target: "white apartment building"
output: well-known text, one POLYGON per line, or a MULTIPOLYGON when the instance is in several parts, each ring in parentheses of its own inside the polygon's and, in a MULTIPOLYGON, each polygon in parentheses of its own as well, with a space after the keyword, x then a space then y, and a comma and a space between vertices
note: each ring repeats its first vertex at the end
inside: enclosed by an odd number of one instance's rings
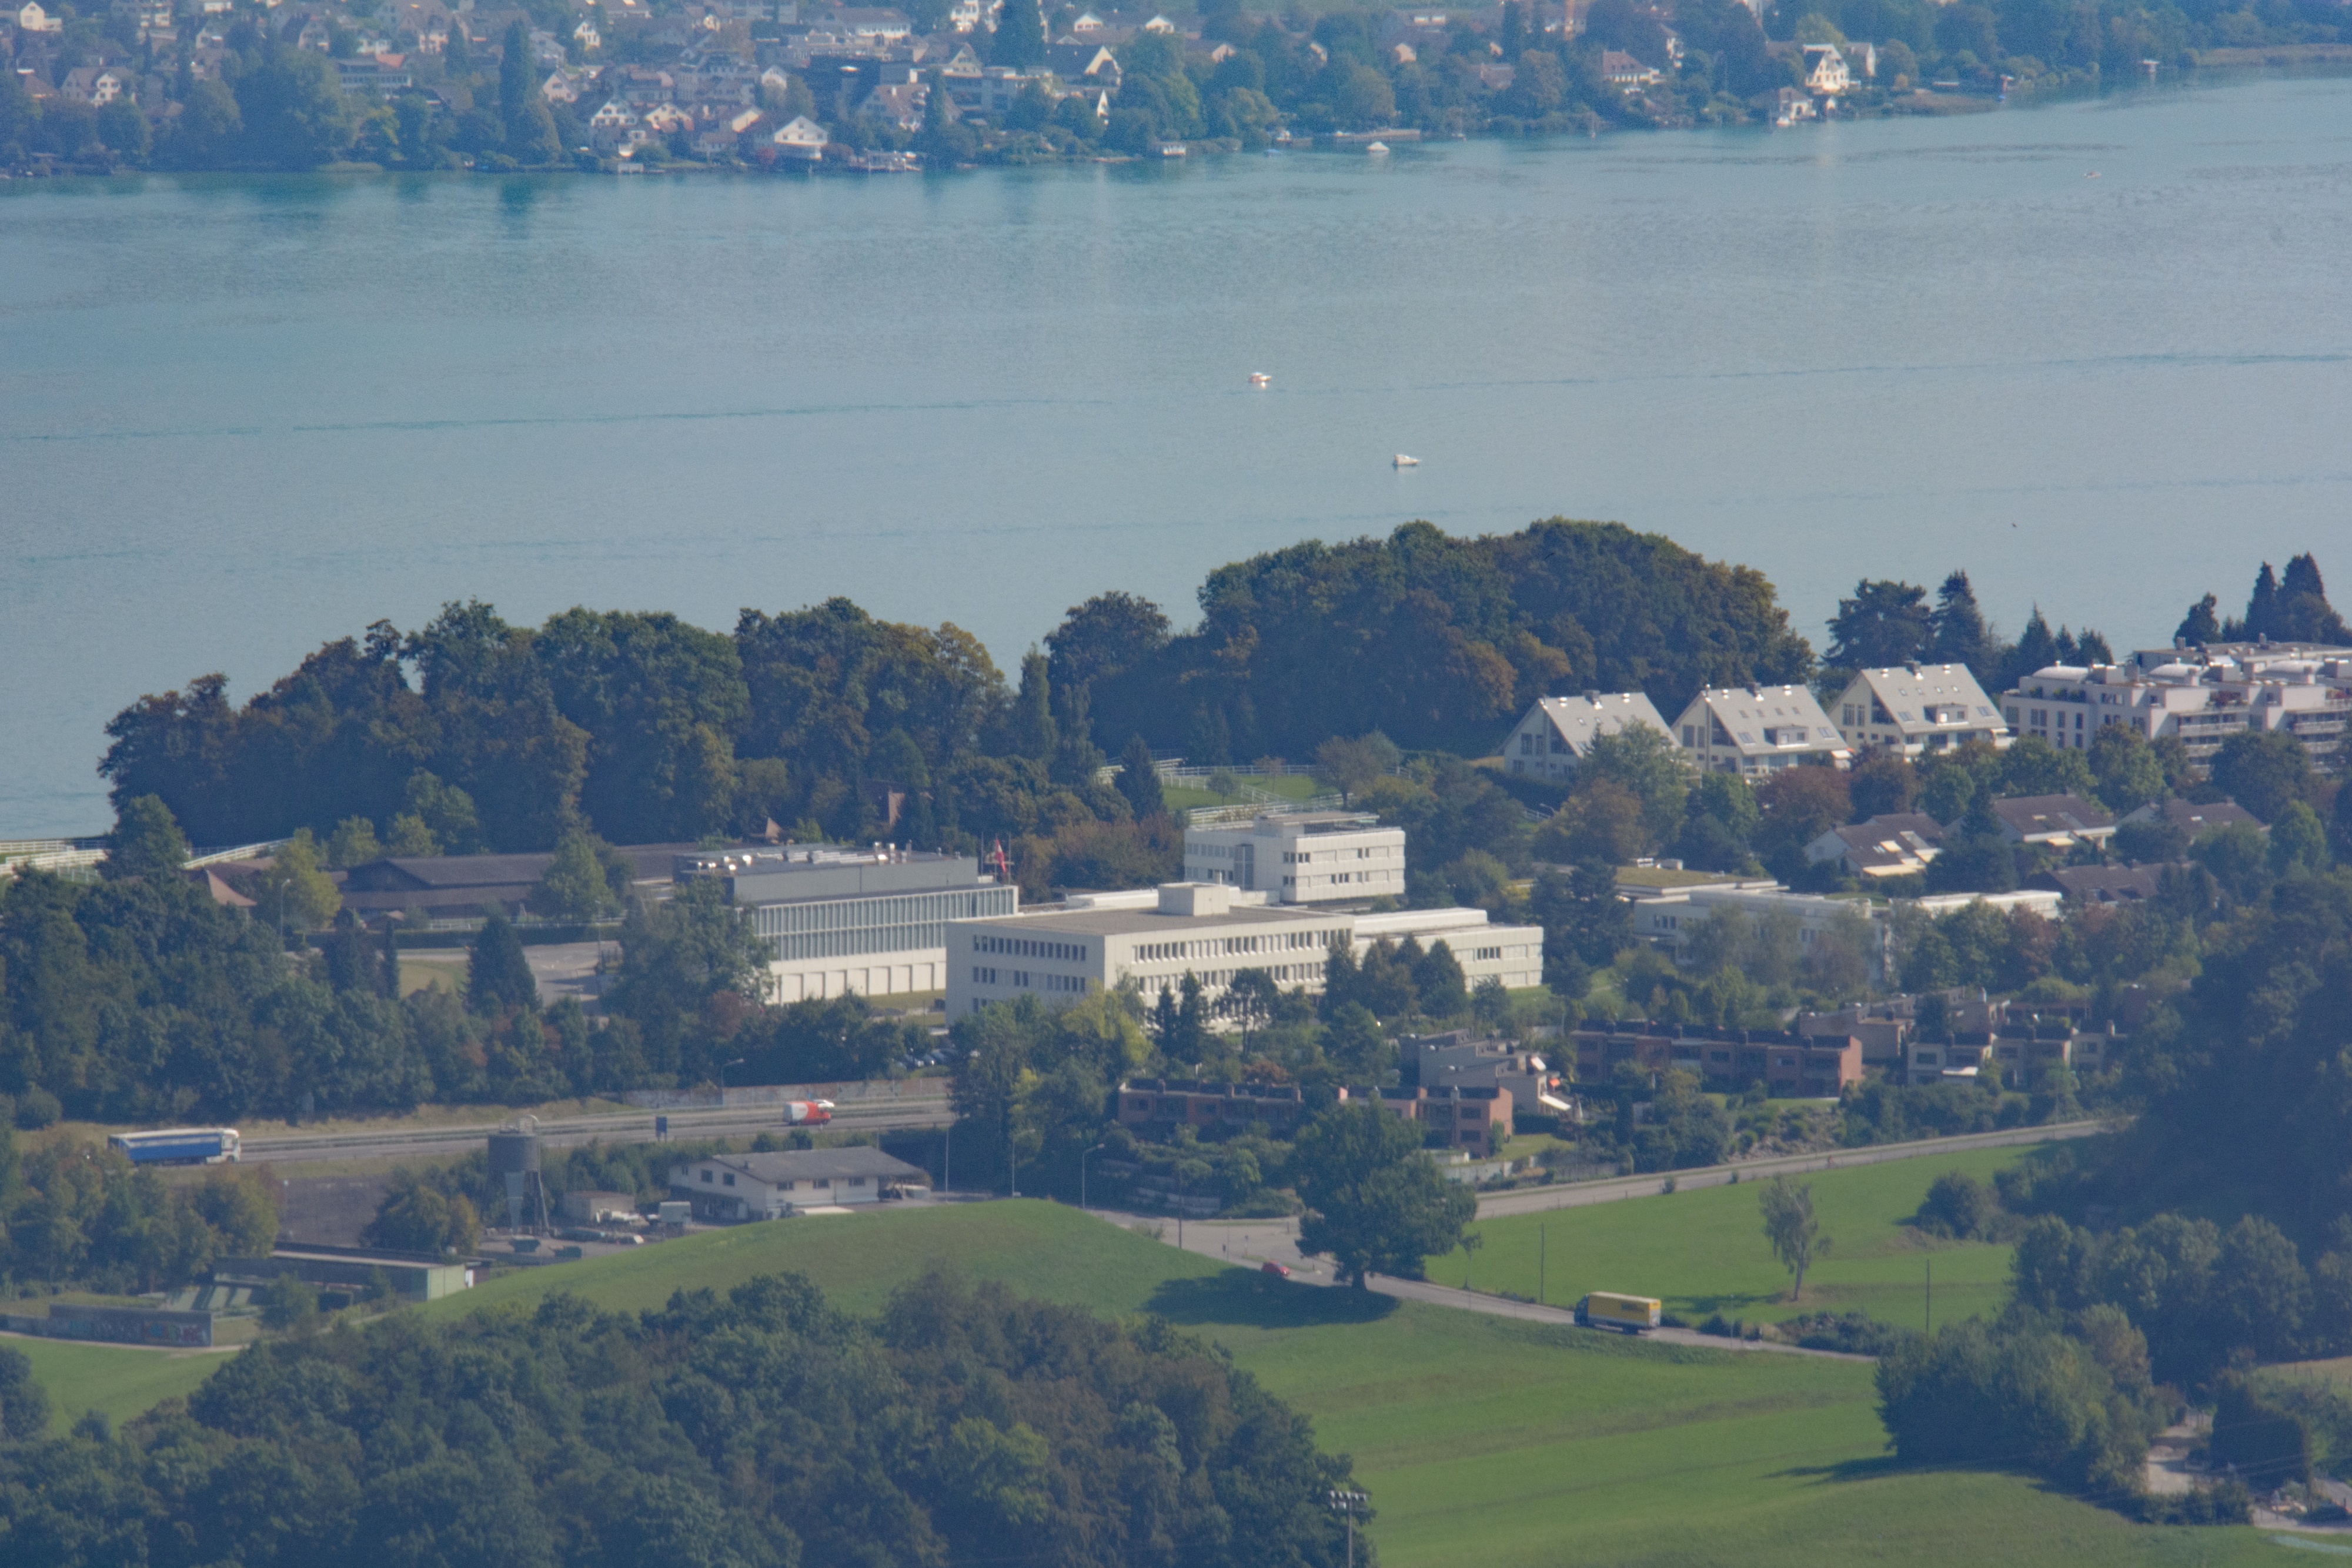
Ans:
POLYGON ((1536 702, 1503 742, 1500 752, 1512 774, 1554 779, 1567 779, 1588 751, 1594 738, 1635 726, 1647 726, 1672 743, 1674 735, 1647 696, 1641 693, 1606 694, 1588 692, 1579 696, 1547 697, 1536 702))
POLYGON ((732 904, 748 910, 756 934, 772 945, 767 983, 770 1000, 782 1002, 857 994, 871 997, 942 990, 948 983, 948 934, 951 921, 1012 914, 1018 910, 1018 887, 982 875, 974 858, 893 849, 814 845, 705 852, 676 857, 675 878, 712 877, 725 881, 732 904))
POLYGON ((1405 895, 1405 833, 1402 828, 1381 827, 1374 814, 1328 811, 1262 815, 1247 824, 1186 829, 1182 873, 1187 882, 1218 884, 1266 894, 1270 903, 1287 904, 1328 904, 1405 895))
POLYGON ((2231 735, 2253 729, 2292 734, 2319 761, 2340 754, 2347 718, 2352 716, 2352 650, 2291 644, 2239 644, 2194 651, 2141 651, 2129 663, 2099 666, 2046 665, 2002 696, 2004 717, 2017 735, 2041 737, 2060 747, 2084 748, 2106 725, 2130 725, 2149 739, 2175 735, 2195 760, 2207 760, 2231 735))
POLYGON ((1811 764, 1849 768, 1853 751, 1807 688, 1796 685, 1713 688, 1701 691, 1677 719, 1675 730, 1685 753, 1697 768, 1760 777, 1793 766, 1811 764))
POLYGON ((1859 672, 1835 704, 1839 729, 1849 747, 1871 746, 1914 759, 1976 739, 2006 748, 2014 737, 1966 665, 1913 664, 1859 672))
POLYGON ((1053 1004, 1134 979, 1150 997, 1193 974, 1213 1000, 1242 969, 1265 968, 1283 989, 1320 990, 1328 948, 1345 941, 1360 955, 1382 937, 1446 942, 1472 987, 1489 975, 1516 988, 1540 983, 1542 935, 1539 927, 1495 925, 1482 910, 1401 911, 1381 916, 1276 904, 1265 892, 1243 891, 1223 883, 1186 883, 1132 892, 1075 895, 1063 905, 954 924, 949 936, 948 1011, 951 1017, 969 1014, 992 1002, 1034 994, 1053 1004))

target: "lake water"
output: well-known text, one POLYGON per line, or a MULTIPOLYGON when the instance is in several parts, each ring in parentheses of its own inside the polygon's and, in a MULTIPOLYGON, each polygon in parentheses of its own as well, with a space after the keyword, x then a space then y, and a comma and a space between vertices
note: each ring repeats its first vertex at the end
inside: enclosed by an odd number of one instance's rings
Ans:
POLYGON ((217 668, 242 696, 325 639, 478 595, 524 622, 574 603, 675 611, 706 626, 844 593, 882 616, 970 627, 1007 667, 1082 597, 1114 586, 1150 595, 1183 621, 1205 570, 1259 549, 1428 518, 1456 533, 1509 529, 1548 514, 1613 518, 1765 570, 1810 637, 1857 577, 1970 571, 1990 613, 2013 632, 2033 603, 2124 645, 2168 636, 2187 601, 2210 588, 2240 603, 2259 559, 2315 549, 2351 602, 2352 81, 2275 78, 1950 119, 1402 150, 1387 160, 1322 153, 877 180, 346 177, 13 184, 0 197, 0 836, 102 829, 101 724, 132 698, 217 668))

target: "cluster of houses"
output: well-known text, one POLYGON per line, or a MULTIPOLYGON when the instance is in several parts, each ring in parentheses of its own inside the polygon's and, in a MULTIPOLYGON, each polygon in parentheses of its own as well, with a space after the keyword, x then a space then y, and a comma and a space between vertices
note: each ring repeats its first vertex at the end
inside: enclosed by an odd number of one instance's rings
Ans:
POLYGON ((1920 760, 1974 740, 2003 749, 2025 735, 2063 749, 2086 749, 2104 727, 2124 725, 2148 740, 2177 737, 2193 759, 2205 760, 2233 733, 2273 730, 2294 737, 2321 766, 2337 758, 2352 706, 2352 649, 2263 642, 2143 651, 2118 664, 2093 666, 2053 664, 2022 679, 1995 703, 1964 665, 1918 664, 1860 671, 1826 707, 1803 685, 1705 688, 1670 725, 1643 693, 1546 697, 1533 706, 1504 741, 1501 755, 1509 772, 1537 779, 1569 779, 1596 737, 1641 725, 1673 743, 1695 768, 1761 779, 1793 765, 1850 766, 1858 753, 1873 751, 1920 760))
MULTIPOLYGON (((1176 37, 1189 57, 1213 65, 1233 48, 1158 13, 1055 9, 1043 60, 1022 67, 983 64, 975 35, 994 26, 1003 0, 957 0, 928 34, 899 9, 773 0, 585 0, 566 18, 465 0, 395 0, 366 9, 295 0, 263 0, 270 31, 331 57, 346 93, 381 102, 416 93, 451 110, 436 66, 457 45, 477 61, 496 57, 512 23, 524 25, 540 93, 579 117, 588 150, 623 159, 655 142, 705 157, 803 165, 823 162, 845 124, 911 132, 926 124, 934 78, 942 83, 956 117, 998 119, 1030 94, 1055 108, 1072 99, 1103 120, 1120 85, 1119 50, 1146 33, 1176 37), (795 81, 811 96, 791 112, 795 81)), ((221 76, 236 0, 111 0, 118 22, 94 47, 84 39, 65 66, 59 49, 65 17, 55 5, 29 0, 0 16, 0 47, 32 97, 100 106, 123 99, 145 104, 151 119, 174 114, 173 78, 183 61, 196 80, 221 76)), ((1877 74, 1877 54, 1869 45, 1803 46, 1806 87, 1783 89, 1772 111, 1783 122, 1827 111, 1877 74)), ((1501 34, 1500 6, 1394 9, 1373 30, 1389 60, 1401 64, 1454 46, 1459 28, 1501 34)), ((1602 75, 1631 98, 1664 79, 1659 68, 1614 48, 1601 57, 1602 75)), ((1591 0, 1529 5, 1531 26, 1552 36, 1581 30, 1591 0)), ((1496 92, 1511 86, 1514 68, 1489 41, 1494 57, 1479 59, 1481 81, 1496 92)), ((1680 59, 1681 42, 1668 31, 1670 67, 1680 59)))

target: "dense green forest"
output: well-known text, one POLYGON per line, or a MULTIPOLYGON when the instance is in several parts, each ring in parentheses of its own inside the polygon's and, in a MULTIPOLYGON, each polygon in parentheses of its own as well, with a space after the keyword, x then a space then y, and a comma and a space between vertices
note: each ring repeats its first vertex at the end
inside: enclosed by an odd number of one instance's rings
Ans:
MULTIPOLYGON (((533 1312, 427 1325, 398 1317, 358 1332, 312 1333, 261 1344, 229 1361, 187 1400, 171 1400, 113 1436, 96 1419, 56 1438, 0 1406, 0 1537, 12 1562, 70 1568, 137 1563, 167 1568, 458 1563, 627 1568, 856 1568, 1003 1561, 1338 1568, 1348 1548, 1327 1494, 1349 1479, 1346 1461, 1317 1452, 1307 1423, 1215 1353, 1150 1318, 1122 1325, 934 1275, 899 1290, 871 1321, 842 1314, 803 1278, 761 1276, 720 1299, 700 1291, 631 1319, 559 1295, 533 1312)), ((0 1350, 0 1398, 22 1385, 7 1376, 16 1354, 0 1350)))
POLYGON ((1157 605, 1115 591, 1075 607, 1009 685, 980 643, 951 624, 931 630, 877 622, 843 599, 782 614, 746 609, 730 636, 704 632, 668 615, 569 610, 535 630, 510 626, 482 603, 454 604, 413 633, 383 622, 324 647, 239 708, 216 674, 140 701, 110 720, 103 768, 118 802, 155 795, 196 843, 236 843, 366 819, 380 841, 463 851, 546 849, 577 828, 615 842, 672 842, 778 823, 854 841, 877 836, 870 780, 928 795, 915 837, 961 845, 1133 819, 1133 804, 1095 777, 1134 737, 1209 765, 1278 754, 1304 760, 1327 738, 1381 731, 1405 744, 1485 751, 1535 696, 1591 687, 1645 690, 1672 710, 1703 684, 1806 679, 1813 660, 1760 573, 1706 561, 1667 540, 1612 525, 1551 521, 1511 536, 1454 540, 1423 523, 1345 546, 1304 545, 1219 570, 1202 589, 1202 626, 1177 636, 1157 605))

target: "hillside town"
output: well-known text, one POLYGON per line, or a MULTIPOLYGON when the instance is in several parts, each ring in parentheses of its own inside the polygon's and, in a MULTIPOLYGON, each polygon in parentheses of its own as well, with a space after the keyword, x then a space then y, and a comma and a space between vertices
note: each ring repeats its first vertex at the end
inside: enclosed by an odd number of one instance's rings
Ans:
POLYGON ((2196 37, 2160 37, 2119 18, 2105 41, 2053 51, 2028 19, 1979 7, 1876 6, 1849 37, 1833 0, 1801 13, 1754 0, 1509 0, 1498 5, 1255 15, 1229 3, 1163 11, 932 0, 907 10, 771 0, 537 0, 530 6, 378 0, 339 5, 279 0, 115 0, 103 7, 28 0, 0 18, 0 171, 93 173, 122 169, 571 169, 630 173, 652 168, 889 172, 980 162, 1150 158, 1314 146, 1379 156, 1426 138, 1797 121, 1859 113, 1955 111, 2030 87, 2137 70, 2146 50, 2193 60, 2196 37))

